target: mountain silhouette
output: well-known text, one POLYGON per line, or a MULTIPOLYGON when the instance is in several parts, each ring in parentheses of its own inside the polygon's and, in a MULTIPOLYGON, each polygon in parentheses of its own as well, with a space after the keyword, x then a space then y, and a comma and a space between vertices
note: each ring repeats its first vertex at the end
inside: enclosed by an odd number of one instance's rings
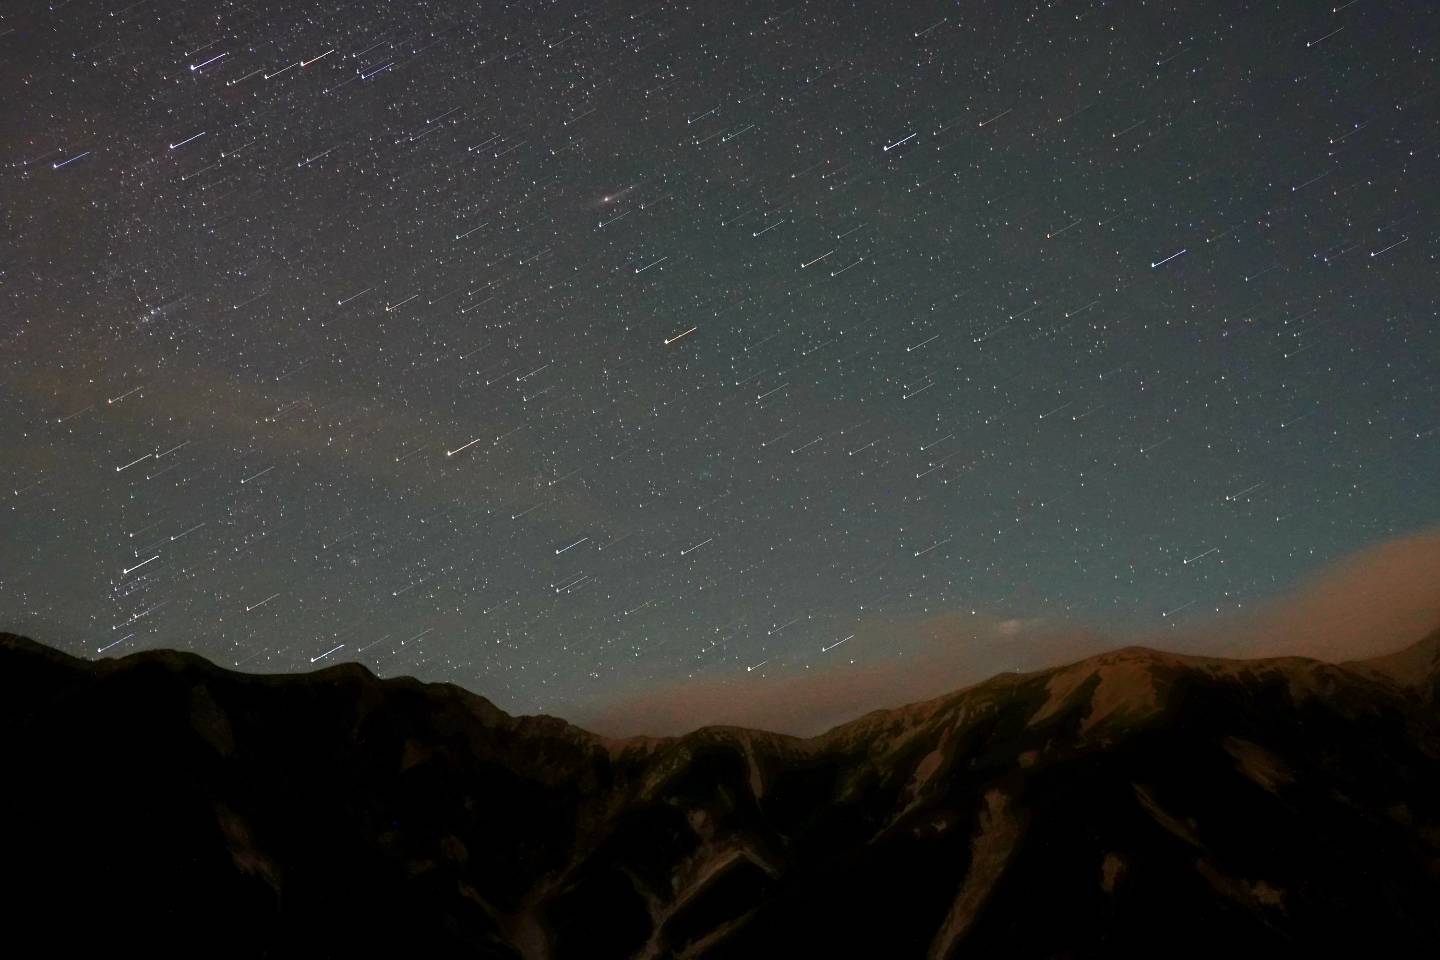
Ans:
POLYGON ((811 739, 720 726, 670 738, 605 739, 553 717, 512 717, 461 687, 377 677, 353 663, 298 676, 231 673, 191 654, 155 650, 115 660, 82 661, 18 636, 0 635, 0 738, 6 773, 0 803, 9 939, 65 956, 87 951, 218 956, 463 956, 493 958, 1019 957, 1280 955, 1436 956, 1440 943, 1440 631, 1392 656, 1335 665, 1299 658, 1221 661, 1130 647, 1043 672, 1004 675, 936 700, 870 714, 811 739))

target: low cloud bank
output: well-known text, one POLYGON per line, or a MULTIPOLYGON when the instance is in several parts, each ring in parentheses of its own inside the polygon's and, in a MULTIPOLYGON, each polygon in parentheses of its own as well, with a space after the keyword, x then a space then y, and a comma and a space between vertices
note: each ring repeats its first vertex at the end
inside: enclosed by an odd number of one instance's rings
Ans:
POLYGON ((910 652, 898 656, 861 648, 820 665, 767 675, 687 681, 567 713, 568 718, 591 730, 611 736, 680 734, 708 724, 730 724, 804 736, 815 734, 870 711, 936 697, 1008 670, 1028 671, 1058 665, 1132 643, 1183 653, 1231 657, 1306 656, 1334 662, 1378 656, 1401 649, 1440 627, 1440 533, 1439 529, 1378 544, 1343 559, 1305 582, 1289 594, 1247 611, 1152 635, 1109 635, 1082 627, 1021 618, 990 618, 965 612, 908 621, 871 621, 856 633, 875 638, 901 637, 916 641, 892 645, 910 652))

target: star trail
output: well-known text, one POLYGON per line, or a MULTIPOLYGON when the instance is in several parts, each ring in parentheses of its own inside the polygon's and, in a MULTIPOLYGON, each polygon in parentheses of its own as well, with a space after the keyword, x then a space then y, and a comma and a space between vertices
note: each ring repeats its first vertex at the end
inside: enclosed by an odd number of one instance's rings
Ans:
POLYGON ((741 684, 812 668, 856 670, 905 650, 904 623, 926 616, 1038 618, 1151 637, 1266 600, 1344 554, 1440 520, 1440 242, 1436 207, 1440 152, 1440 6, 1428 2, 684 3, 73 2, 8 4, 1 18, 0 394, 5 406, 0 618, 83 656, 175 646, 248 671, 307 670, 344 661, 468 686, 514 711, 550 711, 650 684, 729 676, 741 684))

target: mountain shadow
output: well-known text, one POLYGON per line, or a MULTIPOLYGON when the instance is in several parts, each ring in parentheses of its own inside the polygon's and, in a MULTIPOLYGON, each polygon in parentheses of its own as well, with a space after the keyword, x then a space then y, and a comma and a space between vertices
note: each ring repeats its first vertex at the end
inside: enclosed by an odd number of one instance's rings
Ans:
POLYGON ((238 675, 189 654, 159 651, 92 663, 19 637, 0 634, 0 742, 6 775, 0 803, 9 938, 61 956, 92 950, 150 955, 327 956, 382 954, 499 958, 1014 957, 1298 955, 1436 956, 1440 947, 1440 632, 1391 657, 1334 665, 1303 659, 1217 660, 1126 648, 1053 670, 1007 675, 929 702, 873 713, 810 740, 720 726, 673 738, 604 739, 553 717, 512 717, 458 686, 376 677, 356 664, 289 676, 238 675))

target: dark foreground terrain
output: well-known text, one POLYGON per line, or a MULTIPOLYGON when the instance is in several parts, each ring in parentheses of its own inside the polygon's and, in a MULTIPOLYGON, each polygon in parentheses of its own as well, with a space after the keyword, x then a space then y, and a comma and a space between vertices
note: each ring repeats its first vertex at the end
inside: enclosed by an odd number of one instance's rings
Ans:
POLYGON ((744 729, 707 728, 681 738, 610 741, 550 717, 515 718, 457 687, 378 678, 352 664, 301 676, 241 676, 189 655, 159 651, 99 662, 79 661, 25 639, 0 634, 0 868, 6 873, 5 940, 46 954, 239 956, 720 957, 1440 956, 1440 633, 1391 658, 1335 666, 1301 659, 1222 662, 1130 648, 1038 674, 1006 675, 938 700, 870 715, 809 741, 744 729))

